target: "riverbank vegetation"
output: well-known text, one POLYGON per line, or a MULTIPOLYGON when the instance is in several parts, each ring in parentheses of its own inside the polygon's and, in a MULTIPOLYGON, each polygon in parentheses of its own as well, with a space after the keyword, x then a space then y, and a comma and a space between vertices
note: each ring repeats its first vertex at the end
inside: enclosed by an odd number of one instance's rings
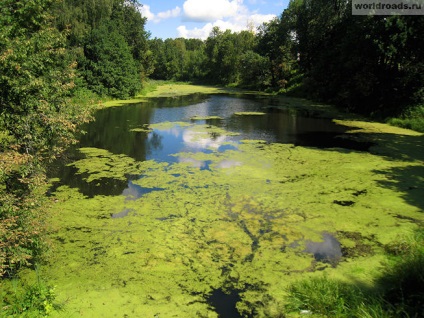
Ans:
POLYGON ((410 236, 399 237, 385 247, 388 258, 379 277, 376 278, 375 283, 372 287, 352 284, 324 276, 303 279, 289 286, 287 301, 285 308, 287 312, 303 312, 304 314, 315 315, 322 317, 377 317, 381 318, 388 317, 421 317, 424 313, 424 291, 422 287, 424 283, 423 269, 424 265, 424 231, 422 227, 410 236))
POLYGON ((42 218, 44 172, 46 165, 62 154, 63 150, 76 141, 75 137, 80 124, 88 121, 94 105, 102 99, 130 97, 139 92, 143 79, 148 72, 145 61, 149 53, 146 46, 145 20, 138 11, 136 1, 114 1, 85 2, 48 0, 36 1, 15 1, 3 0, 0 7, 0 74, 0 131, 1 179, 0 275, 10 276, 22 266, 30 266, 43 247, 41 237, 45 231, 45 223, 42 218))
MULTIPOLYGON (((206 40, 190 39, 151 39, 144 27, 146 20, 139 12, 137 0, 102 0, 98 1, 52 0, 29 1, 1 0, 0 5, 0 255, 0 276, 3 280, 15 278, 21 268, 34 268, 50 245, 45 238, 48 230, 45 208, 49 202, 45 195, 45 167, 63 153, 64 149, 75 142, 81 124, 90 120, 93 106, 103 99, 121 99, 143 94, 154 96, 175 96, 192 92, 189 87, 174 85, 158 88, 157 84, 147 85, 148 80, 186 81, 209 84, 201 93, 234 92, 233 88, 251 89, 270 93, 304 97, 336 105, 342 109, 388 120, 391 124, 424 132, 423 92, 424 74, 423 38, 424 20, 422 16, 351 16, 350 2, 337 1, 331 6, 324 0, 293 0, 279 17, 256 30, 234 32, 215 28, 206 40), (217 85, 228 87, 221 90, 217 85)), ((53 290, 38 279, 35 283, 31 282, 15 288, 15 296, 3 295, 2 309, 11 314, 28 311, 31 306, 39 313, 48 314, 54 298, 53 290), (30 305, 15 306, 19 302, 30 305)), ((301 284, 291 290, 299 309, 320 312, 312 305, 306 304, 301 295, 323 282, 311 280, 311 286, 301 284)), ((409 254, 393 262, 388 277, 399 277, 408 259, 422 270, 422 249, 415 264, 409 254)), ((400 305, 409 314, 410 302, 422 293, 418 290, 400 305)), ((381 299, 395 305, 397 295, 395 291, 383 295, 381 299)))

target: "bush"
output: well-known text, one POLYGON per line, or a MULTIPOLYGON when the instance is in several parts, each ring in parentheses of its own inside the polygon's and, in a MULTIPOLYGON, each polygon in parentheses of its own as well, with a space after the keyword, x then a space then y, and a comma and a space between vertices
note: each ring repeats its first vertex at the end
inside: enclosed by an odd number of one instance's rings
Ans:
POLYGON ((5 284, 5 288, 0 292, 0 309, 2 312, 2 317, 26 317, 30 318, 47 317, 54 310, 61 309, 61 306, 55 303, 55 297, 54 288, 47 285, 38 278, 37 277, 37 282, 32 284, 24 283, 15 279, 5 284))
POLYGON ((412 107, 403 113, 400 117, 396 118, 392 118, 388 120, 388 123, 394 126, 410 129, 420 132, 424 132, 424 106, 418 105, 419 106, 412 107))

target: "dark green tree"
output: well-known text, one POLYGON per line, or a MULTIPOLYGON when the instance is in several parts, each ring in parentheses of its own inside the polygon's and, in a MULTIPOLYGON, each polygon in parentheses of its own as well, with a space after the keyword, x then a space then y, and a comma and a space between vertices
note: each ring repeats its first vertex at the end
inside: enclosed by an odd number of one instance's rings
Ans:
POLYGON ((249 50, 242 54, 240 58, 240 62, 242 66, 240 72, 240 85, 245 88, 256 89, 264 89, 271 86, 270 79, 271 81, 269 62, 267 58, 262 56, 256 53, 251 50, 249 50))
POLYGON ((84 58, 81 62, 81 72, 87 84, 88 88, 103 96, 111 96, 117 98, 126 98, 135 95, 137 91, 141 88, 141 81, 135 60, 133 59, 130 48, 124 38, 116 29, 112 22, 93 30, 86 40, 84 47, 84 58))
POLYGON ((150 51, 151 49, 154 60, 154 70, 151 76, 153 79, 174 80, 195 81, 203 78, 204 74, 203 68, 205 60, 204 45, 203 41, 196 39, 186 39, 182 38, 161 40, 156 38, 149 41, 150 51))
POLYGON ((256 42, 254 34, 248 31, 243 31, 239 33, 234 33, 229 30, 223 32, 217 27, 215 27, 206 41, 205 46, 205 51, 207 58, 207 63, 206 68, 209 79, 212 82, 228 85, 229 84, 238 84, 244 69, 249 66, 242 64, 241 56, 249 50, 253 50, 256 42))
POLYGON ((150 76, 152 79, 161 80, 165 80, 169 79, 166 66, 166 60, 167 62, 165 51, 165 44, 163 40, 159 38, 156 38, 149 40, 149 49, 151 50, 153 57, 153 71, 150 76))

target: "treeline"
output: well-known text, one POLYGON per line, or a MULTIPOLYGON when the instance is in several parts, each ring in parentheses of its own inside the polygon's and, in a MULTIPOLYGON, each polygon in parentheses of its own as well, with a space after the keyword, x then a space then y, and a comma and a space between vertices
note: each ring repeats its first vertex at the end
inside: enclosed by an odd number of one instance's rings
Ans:
POLYGON ((353 16, 351 12, 351 1, 335 0, 292 0, 286 10, 277 18, 261 27, 258 32, 246 31, 235 33, 214 28, 209 37, 204 41, 189 39, 149 39, 149 47, 154 57, 152 78, 198 81, 293 94, 335 104, 348 110, 367 114, 396 115, 402 112, 406 107, 423 103, 424 61, 423 51, 424 39, 420 34, 424 28, 424 18, 420 16, 353 16))

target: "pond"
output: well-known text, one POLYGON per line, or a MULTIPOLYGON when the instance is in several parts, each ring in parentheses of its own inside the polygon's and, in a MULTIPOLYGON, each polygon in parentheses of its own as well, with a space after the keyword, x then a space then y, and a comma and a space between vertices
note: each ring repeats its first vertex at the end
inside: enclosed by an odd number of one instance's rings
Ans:
POLYGON ((198 94, 183 97, 155 98, 145 102, 100 110, 95 115, 95 121, 86 126, 78 147, 68 153, 68 160, 51 167, 52 186, 50 190, 54 251, 51 262, 44 270, 51 281, 58 286, 58 296, 65 304, 68 317, 276 317, 283 311, 285 286, 298 277, 324 272, 347 279, 369 281, 381 260, 381 246, 406 229, 413 228, 422 211, 408 203, 396 189, 380 185, 387 180, 384 171, 412 164, 389 159, 370 151, 375 144, 350 133, 351 127, 334 123, 331 119, 315 118, 309 112, 280 107, 281 99, 198 94))

